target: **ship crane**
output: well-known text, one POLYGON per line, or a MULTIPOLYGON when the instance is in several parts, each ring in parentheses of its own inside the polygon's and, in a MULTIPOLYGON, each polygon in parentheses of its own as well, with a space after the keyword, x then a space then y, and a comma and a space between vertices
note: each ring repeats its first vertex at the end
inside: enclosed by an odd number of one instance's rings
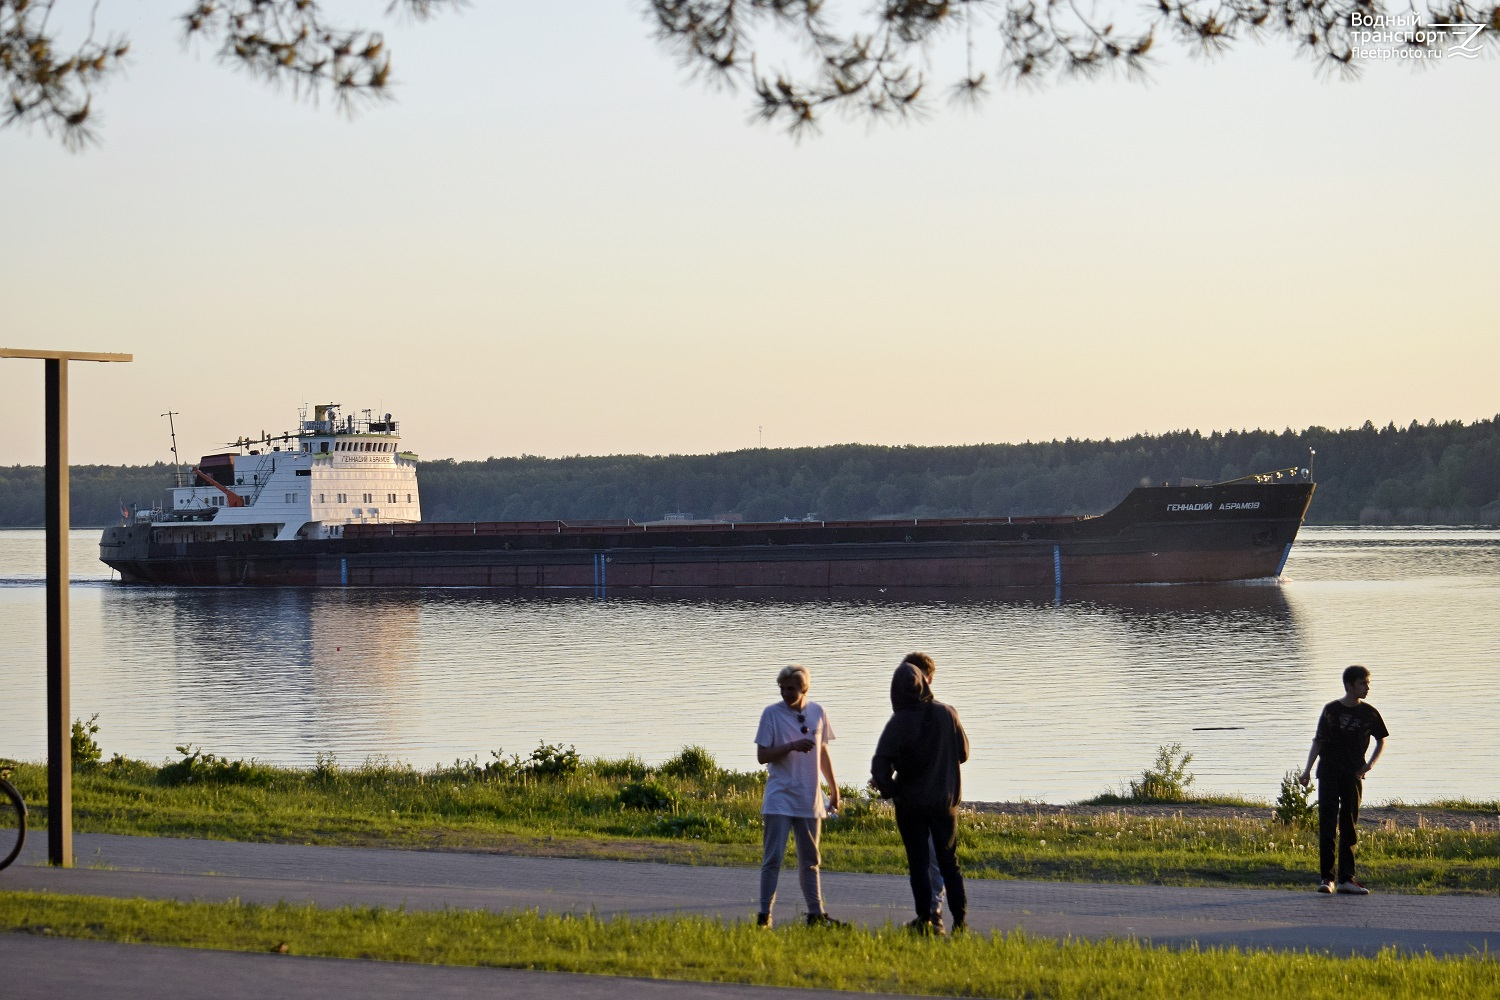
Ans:
POLYGON ((217 489, 225 495, 227 506, 232 507, 243 507, 247 505, 245 499, 210 476, 197 466, 193 466, 193 473, 205 483, 217 489))

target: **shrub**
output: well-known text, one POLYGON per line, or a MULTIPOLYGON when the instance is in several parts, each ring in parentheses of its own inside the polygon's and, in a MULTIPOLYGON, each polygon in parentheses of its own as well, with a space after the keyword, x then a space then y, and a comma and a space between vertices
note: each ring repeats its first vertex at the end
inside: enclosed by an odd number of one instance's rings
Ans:
POLYGON ((614 759, 596 758, 590 765, 591 770, 601 778, 611 778, 626 777, 638 782, 644 779, 649 770, 643 759, 632 754, 622 758, 614 759))
POLYGON ((158 774, 158 769, 147 762, 128 758, 115 752, 109 760, 99 764, 98 772, 109 778, 142 781, 149 781, 158 774))
POLYGON ((670 790, 653 782, 633 782, 623 787, 619 795, 619 801, 622 807, 650 811, 675 811, 678 804, 678 797, 670 790))
POLYGON ((701 838, 726 835, 731 831, 732 827, 728 819, 721 815, 713 814, 705 816, 696 814, 660 816, 649 832, 657 836, 701 838))
POLYGON ((231 784, 264 786, 270 784, 276 774, 272 769, 253 760, 230 760, 204 751, 189 744, 175 747, 183 759, 163 766, 158 770, 158 779, 166 785, 178 785, 194 783, 231 784))
POLYGON ((1137 801, 1163 801, 1176 802, 1186 799, 1186 788, 1194 782, 1194 775, 1186 769, 1193 758, 1192 754, 1184 751, 1181 743, 1175 742, 1169 745, 1159 747, 1153 767, 1143 771, 1140 779, 1129 781, 1130 798, 1137 801))
POLYGON ((857 829, 887 828, 892 821, 890 805, 884 803, 867 788, 855 788, 851 786, 841 786, 841 801, 838 813, 826 822, 829 829, 857 829))
POLYGON ((1277 820, 1285 825, 1307 824, 1312 822, 1316 815, 1314 804, 1309 802, 1310 790, 1300 782, 1300 772, 1294 769, 1285 772, 1281 781, 1280 791, 1274 807, 1274 814, 1277 820))
POLYGON ((711 778, 719 774, 719 768, 713 755, 703 747, 696 745, 683 746, 679 753, 662 764, 659 769, 662 774, 675 777, 688 778, 711 778))
POLYGON ((574 774, 579 768, 581 760, 575 746, 571 745, 565 749, 561 744, 549 745, 541 741, 538 747, 531 752, 530 758, 518 766, 525 775, 543 778, 560 777, 574 774))
POLYGON ((330 751, 319 751, 316 755, 315 764, 312 774, 313 780, 326 784, 336 781, 340 774, 336 755, 330 751))
POLYGON ((100 728, 97 722, 100 713, 95 712, 87 722, 77 718, 73 721, 71 729, 71 751, 73 768, 87 768, 99 763, 102 758, 102 749, 94 737, 99 733, 100 728))

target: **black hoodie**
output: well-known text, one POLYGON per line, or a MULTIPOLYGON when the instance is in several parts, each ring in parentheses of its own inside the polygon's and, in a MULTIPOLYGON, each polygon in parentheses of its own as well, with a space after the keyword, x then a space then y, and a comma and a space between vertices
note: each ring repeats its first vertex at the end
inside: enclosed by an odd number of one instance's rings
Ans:
POLYGON ((903 663, 891 678, 891 700, 894 713, 880 736, 872 763, 872 779, 882 798, 893 798, 898 806, 922 811, 955 813, 961 800, 960 765, 968 760, 969 744, 955 709, 935 701, 925 675, 914 665, 903 663))

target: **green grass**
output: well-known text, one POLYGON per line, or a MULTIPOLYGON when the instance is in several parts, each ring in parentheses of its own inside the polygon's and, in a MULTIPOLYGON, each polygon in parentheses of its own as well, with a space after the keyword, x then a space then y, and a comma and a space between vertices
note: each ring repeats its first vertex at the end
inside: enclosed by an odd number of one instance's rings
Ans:
MULTIPOLYGON (((312 844, 472 849, 524 854, 746 865, 759 863, 762 775, 726 772, 694 776, 689 767, 648 769, 637 760, 583 762, 570 774, 535 773, 513 763, 486 769, 473 762, 426 771, 376 760, 354 768, 285 769, 200 759, 195 764, 160 767, 121 759, 79 770, 74 782, 75 830, 89 832, 312 844), (627 801, 661 803, 652 810, 623 805, 622 791, 636 784, 627 801)), ((960 862, 972 877, 1307 888, 1316 876, 1316 828, 1275 824, 1265 806, 1204 811, 1190 801, 1182 814, 1142 814, 1137 810, 1071 810, 1042 806, 1026 814, 966 813, 960 823, 960 862)), ((1361 832, 1360 876, 1382 890, 1500 892, 1500 834, 1484 830, 1386 825, 1361 832)), ((905 873, 904 853, 887 805, 849 795, 842 816, 825 827, 824 864, 828 870, 905 873)), ((24 763, 13 777, 42 820, 45 806, 45 768, 24 763)))
POLYGON ((799 926, 768 932, 747 924, 683 917, 638 919, 468 911, 412 912, 388 909, 125 900, 33 893, 0 893, 0 932, 38 933, 77 938, 261 952, 284 950, 299 955, 534 969, 671 979, 923 994, 1101 1000, 1231 998, 1306 1000, 1402 1000, 1440 996, 1479 998, 1500 996, 1500 971, 1489 956, 1440 958, 1384 952, 1375 957, 1336 958, 1313 954, 1223 949, 1175 951, 1131 941, 1053 941, 1012 933, 933 940, 890 927, 875 931, 811 929, 799 926))

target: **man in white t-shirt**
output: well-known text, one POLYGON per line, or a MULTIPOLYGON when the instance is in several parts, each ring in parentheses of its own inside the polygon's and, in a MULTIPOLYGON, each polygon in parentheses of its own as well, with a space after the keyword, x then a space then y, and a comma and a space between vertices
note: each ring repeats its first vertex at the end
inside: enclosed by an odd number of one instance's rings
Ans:
POLYGON ((763 710, 755 740, 758 762, 769 767, 762 810, 764 827, 758 924, 768 928, 789 832, 795 836, 799 878, 807 909, 808 925, 843 925, 825 913, 821 892, 819 843, 822 819, 827 813, 819 786, 819 773, 827 780, 830 807, 836 812, 841 799, 827 746, 835 735, 821 706, 806 699, 811 684, 809 671, 800 664, 783 668, 776 679, 783 699, 763 710))

